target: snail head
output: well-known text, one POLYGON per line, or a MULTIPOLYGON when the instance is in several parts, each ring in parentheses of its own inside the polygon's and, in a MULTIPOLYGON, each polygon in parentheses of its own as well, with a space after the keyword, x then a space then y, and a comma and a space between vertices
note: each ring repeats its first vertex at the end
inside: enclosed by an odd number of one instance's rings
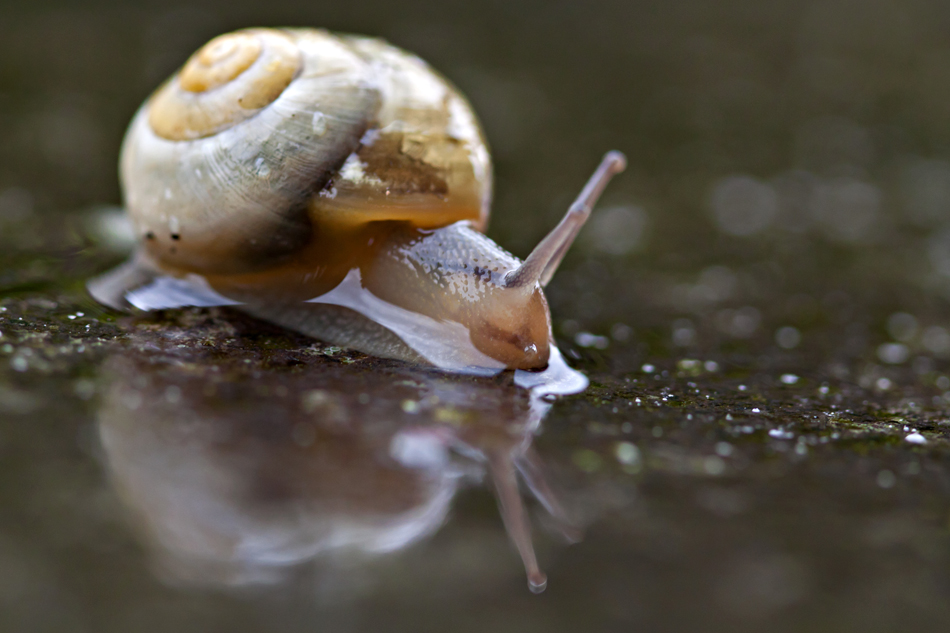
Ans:
POLYGON ((510 368, 537 369, 547 366, 551 336, 550 312, 542 290, 550 281, 564 256, 589 216, 594 205, 612 176, 624 170, 627 159, 619 152, 609 152, 605 157, 563 219, 536 247, 522 265, 506 274, 500 292, 494 294, 482 309, 486 315, 483 327, 473 331, 473 340, 480 349, 495 348, 489 355, 499 359, 501 353, 510 368))
POLYGON ((606 155, 578 198, 555 229, 544 238, 524 262, 514 258, 464 221, 433 231, 414 231, 392 242, 397 245, 386 252, 385 258, 400 265, 377 266, 377 274, 372 282, 373 292, 391 302, 439 321, 459 323, 467 329, 472 343, 480 352, 512 369, 543 369, 548 363, 552 335, 550 312, 543 291, 591 211, 593 205, 612 176, 624 169, 625 159, 618 151, 606 155))

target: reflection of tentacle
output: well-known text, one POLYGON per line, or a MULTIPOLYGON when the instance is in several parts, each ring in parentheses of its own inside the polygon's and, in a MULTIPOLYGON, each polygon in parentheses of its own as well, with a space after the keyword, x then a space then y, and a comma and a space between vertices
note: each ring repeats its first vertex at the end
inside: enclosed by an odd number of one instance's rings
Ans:
POLYGON ((548 484, 544 475, 544 466, 533 447, 528 447, 524 452, 514 458, 514 465, 535 497, 545 508, 555 521, 556 526, 562 535, 572 543, 580 542, 582 535, 581 530, 576 527, 568 517, 566 512, 557 497, 548 484))
POLYGON ((378 380, 361 367, 313 360, 295 352, 289 357, 308 364, 308 372, 287 372, 252 364, 259 350, 244 351, 237 343, 227 355, 210 354, 206 346, 178 343, 208 339, 213 326, 209 319, 185 330, 137 333, 131 351, 111 359, 104 373, 110 384, 101 401, 98 417, 99 435, 112 480, 165 579, 176 583, 230 585, 283 582, 304 562, 330 573, 344 555, 363 559, 408 546, 439 529, 460 484, 492 476, 505 525, 522 558, 532 591, 543 591, 547 579, 539 569, 532 543, 530 522, 519 491, 520 477, 559 522, 566 523, 564 511, 544 481, 540 462, 529 447, 554 396, 586 387, 586 378, 570 369, 553 347, 548 371, 515 373, 514 380, 461 379, 407 367, 381 368, 378 380), (153 354, 174 339, 174 356, 153 354), (228 368, 228 379, 220 379, 220 367, 228 368))
POLYGON ((515 544, 523 561, 527 574, 529 587, 533 593, 539 593, 545 589, 548 580, 538 567, 532 540, 530 527, 518 488, 518 484, 512 456, 510 450, 493 450, 488 455, 489 466, 497 492, 500 511, 509 536, 515 544))

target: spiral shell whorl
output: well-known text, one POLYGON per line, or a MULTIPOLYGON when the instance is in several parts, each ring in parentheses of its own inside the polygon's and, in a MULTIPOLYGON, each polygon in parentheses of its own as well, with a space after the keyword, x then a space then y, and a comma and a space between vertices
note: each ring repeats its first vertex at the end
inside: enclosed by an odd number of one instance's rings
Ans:
POLYGON ((451 84, 418 58, 377 39, 335 35, 318 29, 248 29, 216 38, 203 47, 147 102, 133 121, 123 145, 120 170, 125 202, 147 255, 169 270, 209 275, 256 274, 282 265, 314 243, 315 236, 351 231, 374 221, 404 221, 421 228, 437 228, 464 220, 483 231, 491 195, 491 161, 478 123, 467 102, 451 84))
MULTIPOLYGON (((126 206, 148 255, 169 268, 203 274, 257 271, 298 250, 309 241, 313 229, 306 207, 308 199, 323 187, 333 170, 359 147, 361 138, 376 117, 381 101, 375 78, 368 64, 330 33, 318 30, 253 29, 225 37, 221 52, 219 37, 197 54, 197 69, 190 62, 143 106, 132 122, 123 144, 120 172, 126 206), (205 73, 204 54, 212 60, 230 64, 229 46, 249 42, 248 36, 262 43, 260 55, 241 73, 237 62, 226 72, 205 73), (268 69, 283 68, 289 49, 298 65, 287 85, 267 103, 246 100, 248 95, 264 94, 255 87, 279 74, 268 69), (218 106, 231 118, 204 118, 202 125, 183 126, 192 135, 170 134, 155 121, 195 112, 213 117, 218 106), (187 87, 206 87, 205 92, 190 92, 180 85, 184 73, 187 87), (234 72, 234 80, 219 83, 234 72)), ((203 121, 198 115, 185 121, 203 121)))
POLYGON ((215 134, 253 116, 262 108, 274 102, 290 83, 301 68, 301 57, 296 43, 287 35, 278 31, 258 29, 226 34, 213 39, 190 58, 178 75, 163 86, 151 99, 149 123, 157 136, 174 141, 199 139, 215 134))
POLYGON ((259 58, 262 48, 260 40, 250 33, 232 33, 215 38, 193 55, 181 70, 179 80, 183 89, 190 92, 199 93, 215 88, 230 82, 246 70, 259 58))

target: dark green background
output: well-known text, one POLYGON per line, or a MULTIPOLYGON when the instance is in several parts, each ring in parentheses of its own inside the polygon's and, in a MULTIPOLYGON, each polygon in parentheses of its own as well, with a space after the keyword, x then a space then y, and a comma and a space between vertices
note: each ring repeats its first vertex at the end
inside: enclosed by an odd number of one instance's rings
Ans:
MULTIPOLYGON (((33 2, 0 2, 0 550, 0 629, 22 631, 602 630, 631 631, 938 631, 950 624, 950 480, 947 412, 950 387, 950 3, 936 1, 394 2, 33 2), (115 358, 132 358, 145 377, 188 365, 200 385, 222 364, 238 383, 286 384, 296 399, 300 373, 327 371, 326 356, 296 354, 311 343, 226 312, 186 312, 124 320, 94 305, 82 290, 84 280, 124 259, 97 221, 120 201, 115 164, 124 127, 141 101, 207 39, 226 30, 253 25, 315 26, 380 36, 423 57, 463 89, 482 119, 496 162, 496 199, 489 235, 522 257, 558 219, 605 150, 623 150, 631 166, 615 182, 548 292, 560 347, 594 383, 588 393, 556 403, 535 444, 588 529, 585 541, 568 548, 536 529, 551 586, 540 598, 528 593, 487 491, 463 492, 448 525, 430 541, 362 570, 347 582, 302 580, 260 592, 166 587, 153 576, 144 550, 108 481, 94 426, 117 383, 115 358), (613 453, 618 441, 636 443, 645 459, 636 475, 622 471, 613 453), (915 428, 928 440, 922 447, 904 440, 915 428), (717 461, 723 441, 734 451, 717 461)), ((358 356, 359 379, 386 385, 406 371, 423 394, 435 377, 358 356)), ((399 418, 402 400, 380 389, 379 406, 399 418)), ((222 402, 240 423, 242 407, 222 402)), ((263 395, 250 410, 267 408, 263 395)))

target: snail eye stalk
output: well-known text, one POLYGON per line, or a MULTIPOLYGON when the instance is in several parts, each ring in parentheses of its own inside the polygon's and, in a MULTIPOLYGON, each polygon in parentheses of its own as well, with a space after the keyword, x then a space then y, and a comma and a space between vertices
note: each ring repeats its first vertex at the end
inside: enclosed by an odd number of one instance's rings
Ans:
POLYGON ((588 218, 594 205, 613 176, 623 171, 626 166, 626 158, 621 152, 611 151, 606 154, 598 167, 561 221, 535 248, 521 266, 506 276, 506 287, 532 287, 538 282, 543 287, 549 283, 564 256, 574 241, 581 228, 588 218))

